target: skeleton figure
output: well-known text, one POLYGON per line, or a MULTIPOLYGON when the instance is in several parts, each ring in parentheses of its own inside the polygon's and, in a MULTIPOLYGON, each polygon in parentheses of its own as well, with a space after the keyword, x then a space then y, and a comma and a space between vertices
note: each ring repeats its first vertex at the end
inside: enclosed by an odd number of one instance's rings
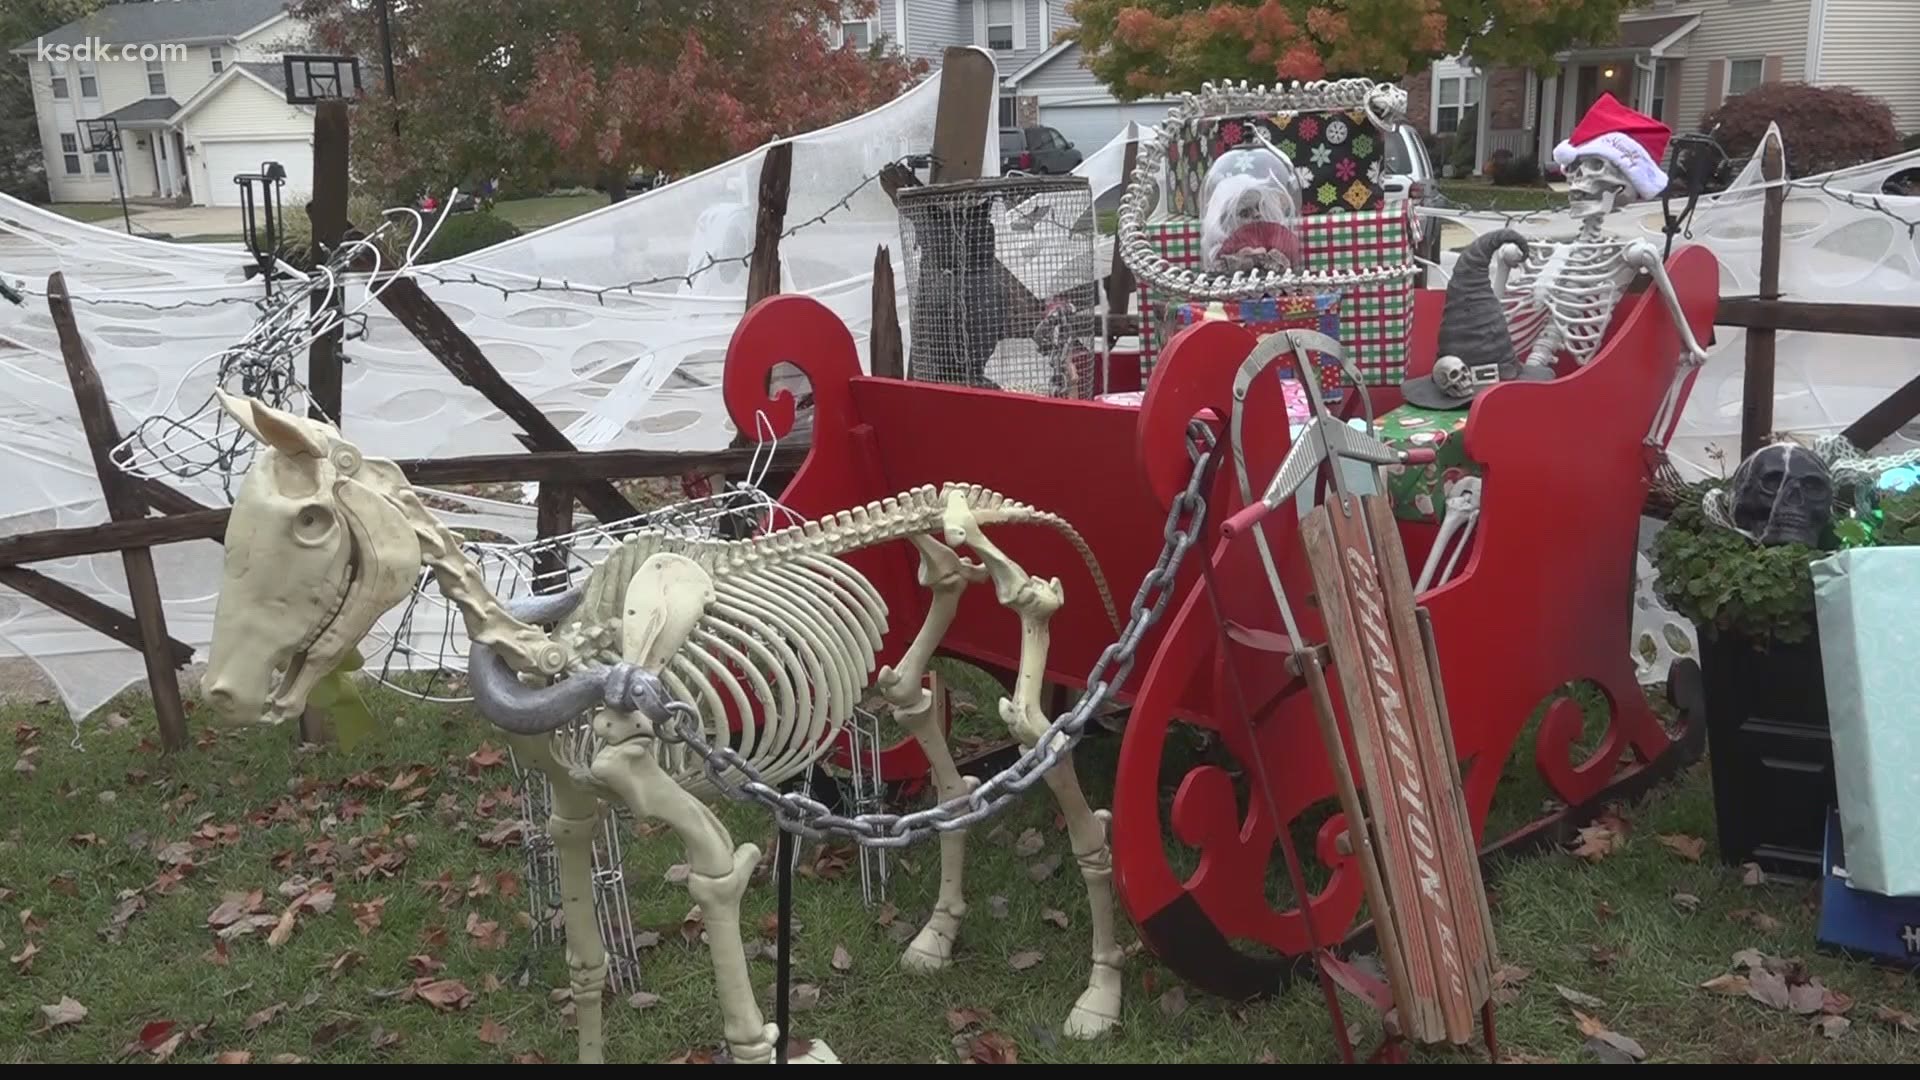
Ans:
POLYGON ((1727 488, 1710 492, 1709 514, 1729 517, 1732 526, 1757 543, 1769 546, 1797 543, 1816 547, 1831 518, 1833 487, 1826 462, 1815 452, 1788 442, 1778 442, 1755 451, 1735 469, 1727 488))
MULTIPOLYGON (((249 470, 226 534, 226 561, 204 691, 213 710, 230 720, 278 722, 301 713, 311 689, 386 611, 411 594, 423 564, 463 616, 472 645, 469 670, 478 709, 553 785, 549 833, 556 842, 580 1061, 602 1061, 602 992, 608 965, 593 908, 591 847, 605 799, 667 823, 687 846, 690 891, 705 915, 727 1041, 737 1063, 770 1062, 778 1029, 765 1022, 750 984, 739 926, 740 903, 761 854, 752 843, 736 847, 707 802, 716 794, 704 759, 671 736, 669 700, 695 705, 708 743, 733 750, 773 786, 805 772, 832 744, 858 704, 885 636, 887 611, 881 595, 841 556, 895 539, 915 545, 932 599, 929 616, 904 656, 872 679, 927 753, 942 801, 966 794, 924 674, 968 586, 991 579, 998 601, 1018 615, 1022 646, 1013 698, 999 701, 1000 716, 1029 748, 1050 726, 1040 704, 1050 617, 1064 600, 1059 580, 1031 578, 980 530, 993 525, 1032 524, 1061 530, 1086 560, 1111 619, 1113 603, 1091 552, 1066 521, 974 486, 927 487, 806 525, 739 542, 642 533, 627 540, 572 591, 502 606, 452 533, 426 509, 393 462, 365 458, 330 426, 222 393, 222 406, 269 448, 249 470)), ((1118 1022, 1122 955, 1116 941, 1106 816, 1090 810, 1067 755, 1044 778, 1060 802, 1088 893, 1093 942, 1091 980, 1064 1024, 1068 1035, 1091 1039, 1118 1022)), ((942 833, 942 874, 935 911, 904 954, 907 966, 928 970, 946 966, 966 906, 962 894, 963 830, 942 833)), ((831 1059, 817 1040, 812 1059, 831 1059)))
MULTIPOLYGON (((1686 350, 1683 365, 1703 364, 1707 356, 1686 319, 1656 246, 1645 240, 1620 237, 1607 231, 1605 220, 1623 194, 1633 197, 1633 183, 1619 166, 1596 154, 1578 157, 1568 171, 1570 209, 1581 224, 1573 238, 1555 241, 1533 240, 1529 247, 1509 243, 1501 248, 1492 268, 1494 285, 1502 300, 1515 348, 1525 352, 1525 364, 1550 367, 1564 350, 1581 366, 1592 360, 1621 297, 1638 274, 1650 274, 1680 332, 1686 350)), ((1669 420, 1679 384, 1678 379, 1655 424, 1658 431, 1669 420)))

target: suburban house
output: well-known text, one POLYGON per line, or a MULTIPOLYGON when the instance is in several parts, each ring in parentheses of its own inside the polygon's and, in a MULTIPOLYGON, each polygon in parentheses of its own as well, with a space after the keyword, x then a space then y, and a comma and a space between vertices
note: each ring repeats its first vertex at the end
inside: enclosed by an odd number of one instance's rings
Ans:
POLYGON ((1698 130, 1700 120, 1727 99, 1763 83, 1783 81, 1849 86, 1887 101, 1902 132, 1920 128, 1920 5, 1911 0, 1647 0, 1620 21, 1615 41, 1568 49, 1557 56, 1559 72, 1543 77, 1527 69, 1473 66, 1469 55, 1441 61, 1406 80, 1412 124, 1445 140, 1457 137, 1465 123, 1474 139, 1476 172, 1503 150, 1515 158, 1534 156, 1544 168, 1552 165, 1551 153, 1602 92, 1663 121, 1678 132, 1698 130))
POLYGON ((304 198, 312 178, 312 108, 287 104, 281 54, 304 48, 305 29, 285 11, 286 0, 171 0, 163 3, 111 4, 10 50, 28 65, 51 196, 57 202, 114 202, 119 196, 112 153, 88 153, 80 121, 93 118, 113 118, 120 132, 120 165, 127 198, 197 205, 238 205, 241 196, 234 175, 259 172, 264 161, 279 162, 288 174, 283 194, 289 203, 304 198))
POLYGON ((879 43, 899 46, 906 55, 938 65, 948 47, 974 45, 989 50, 995 59, 1000 77, 999 125, 1004 126, 1043 124, 1055 128, 1087 156, 1121 132, 1129 120, 1152 124, 1163 120, 1174 103, 1170 98, 1120 102, 1082 63, 1078 44, 1056 42, 1060 32, 1076 25, 1067 10, 1069 0, 879 0, 872 17, 847 19, 841 26, 837 42, 851 42, 858 47, 879 43))

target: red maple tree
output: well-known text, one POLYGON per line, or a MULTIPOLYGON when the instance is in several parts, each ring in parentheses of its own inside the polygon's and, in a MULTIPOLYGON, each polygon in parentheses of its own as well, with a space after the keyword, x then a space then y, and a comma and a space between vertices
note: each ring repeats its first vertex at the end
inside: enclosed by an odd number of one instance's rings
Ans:
POLYGON ((492 179, 524 187, 569 178, 593 183, 619 199, 629 176, 642 168, 677 173, 702 169, 771 139, 824 127, 893 99, 927 69, 895 52, 832 45, 833 26, 872 14, 876 0, 567 0, 412 0, 393 9, 390 23, 398 94, 388 97, 381 80, 383 49, 377 19, 362 0, 297 0, 293 8, 311 22, 323 49, 358 54, 372 87, 358 108, 354 128, 356 173, 397 195, 492 179))

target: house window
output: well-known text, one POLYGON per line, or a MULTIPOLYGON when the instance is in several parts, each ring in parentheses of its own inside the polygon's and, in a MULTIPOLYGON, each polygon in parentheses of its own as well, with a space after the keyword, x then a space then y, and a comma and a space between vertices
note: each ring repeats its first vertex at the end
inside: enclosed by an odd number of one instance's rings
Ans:
POLYGON ((69 176, 81 176, 81 160, 78 150, 77 135, 64 133, 60 136, 63 155, 63 162, 65 174, 69 176))
POLYGON ((148 92, 149 97, 165 97, 167 93, 166 80, 163 60, 147 60, 146 65, 148 92))
POLYGON ((1438 76, 1434 94, 1435 108, 1435 120, 1434 129, 1436 133, 1450 133, 1458 131, 1467 109, 1478 104, 1480 100, 1480 79, 1476 75, 1438 76))
POLYGON ((89 60, 78 60, 76 64, 79 72, 81 97, 90 100, 97 100, 99 96, 97 77, 97 71, 93 61, 89 60))
POLYGON ((842 44, 859 51, 867 51, 872 46, 872 27, 866 19, 842 22, 842 44))
POLYGON ((211 72, 216 75, 224 70, 223 52, 221 46, 209 46, 211 72))
POLYGON ((1726 97, 1731 97, 1753 89, 1762 83, 1764 75, 1764 58, 1759 58, 1730 59, 1727 66, 1727 78, 1726 97))
POLYGON ((51 91, 53 98, 60 100, 69 99, 70 91, 68 79, 59 73, 59 69, 50 63, 49 72, 51 83, 51 91))
POLYGON ((1016 97, 1009 95, 1003 95, 998 98, 998 125, 1003 128, 1017 127, 1017 110, 1016 97))
POLYGON ((994 50, 1011 50, 1014 46, 1014 29, 1015 7, 1013 0, 986 0, 987 4, 986 27, 988 48, 994 50))
POLYGON ((111 158, 109 153, 95 153, 93 157, 93 173, 98 176, 111 176, 111 158))
POLYGON ((1651 98, 1648 112, 1651 117, 1658 119, 1664 117, 1666 112, 1667 100, 1668 65, 1656 62, 1652 80, 1651 98))

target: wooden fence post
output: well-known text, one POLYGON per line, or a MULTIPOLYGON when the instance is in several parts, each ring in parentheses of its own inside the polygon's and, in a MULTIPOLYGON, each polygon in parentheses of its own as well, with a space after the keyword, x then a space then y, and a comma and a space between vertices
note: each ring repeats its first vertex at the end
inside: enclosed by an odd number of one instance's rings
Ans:
POLYGON ((761 166, 755 234, 749 269, 746 297, 746 309, 780 292, 781 270, 779 250, 790 195, 793 143, 783 141, 770 146, 761 166))
MULTIPOLYGON (((1741 460, 1758 450, 1772 434, 1776 333, 1772 328, 1749 328, 1747 332, 1743 394, 1741 449, 1741 460)), ((1778 300, 1782 242, 1782 223, 1785 189, 1780 185, 1766 189, 1764 200, 1762 249, 1758 298, 1763 302, 1778 300)), ((1763 180, 1775 185, 1784 178, 1784 162, 1780 145, 1770 141, 1764 148, 1762 160, 1763 180)))
MULTIPOLYGON (((341 243, 347 228, 349 184, 348 156, 349 134, 348 101, 327 100, 316 103, 314 130, 314 168, 312 196, 307 208, 312 228, 311 258, 316 266, 324 265, 341 243)), ((342 345, 344 328, 338 326, 310 344, 307 387, 311 398, 310 416, 342 426, 342 345)), ((324 302, 319 294, 313 295, 311 310, 317 314, 324 302)), ((343 307, 344 298, 336 294, 335 307, 343 307)))
POLYGON ((898 315, 896 293, 889 250, 885 245, 879 245, 876 251, 873 273, 871 324, 869 334, 870 369, 873 376, 897 379, 904 378, 904 346, 898 315))
MULTIPOLYGON (((121 440, 104 389, 78 328, 62 271, 51 274, 47 291, 51 316, 56 328, 72 389, 110 517, 116 521, 137 521, 147 516, 147 504, 111 458, 111 451, 121 440)), ((163 746, 170 753, 187 747, 185 714, 175 667, 176 655, 167 628, 149 546, 123 548, 123 563, 163 746)))

